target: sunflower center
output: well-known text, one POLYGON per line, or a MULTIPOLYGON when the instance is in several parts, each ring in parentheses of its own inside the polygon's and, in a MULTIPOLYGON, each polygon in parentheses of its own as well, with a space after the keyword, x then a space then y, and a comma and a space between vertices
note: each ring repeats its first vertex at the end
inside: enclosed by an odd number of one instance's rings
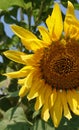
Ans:
POLYGON ((72 72, 73 68, 73 61, 71 59, 67 58, 63 57, 65 58, 62 58, 58 60, 54 63, 53 68, 56 73, 62 74, 66 74, 72 72))
POLYGON ((68 89, 77 88, 79 85, 79 53, 78 55, 79 49, 79 45, 77 41, 66 41, 67 43, 66 45, 62 44, 60 43, 62 42, 56 42, 56 43, 51 45, 47 48, 44 49, 43 56, 41 60, 40 65, 42 76, 42 77, 45 81, 47 83, 53 87, 51 88, 62 89, 68 89))

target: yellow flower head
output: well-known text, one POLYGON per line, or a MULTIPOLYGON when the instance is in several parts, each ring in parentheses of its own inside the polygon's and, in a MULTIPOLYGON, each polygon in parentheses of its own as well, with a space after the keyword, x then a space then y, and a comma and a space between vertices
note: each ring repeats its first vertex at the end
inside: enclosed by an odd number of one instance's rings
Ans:
POLYGON ((58 127, 62 117, 62 113, 66 118, 71 119, 72 115, 71 117, 70 109, 74 114, 79 115, 79 93, 78 89, 79 85, 79 22, 76 18, 74 12, 74 8, 71 2, 68 2, 68 6, 64 22, 63 24, 62 17, 59 5, 56 2, 52 13, 46 20, 46 22, 48 29, 45 28, 41 26, 38 27, 40 33, 42 37, 42 39, 38 39, 34 34, 29 31, 24 29, 24 28, 14 25, 13 24, 12 29, 16 35, 20 37, 23 44, 28 50, 32 50, 34 53, 28 55, 22 52, 14 51, 9 50, 9 51, 4 52, 4 55, 8 57, 10 59, 14 61, 25 65, 22 69, 16 72, 8 73, 6 75, 12 78, 19 78, 18 83, 22 86, 20 90, 19 95, 21 97, 25 96, 28 93, 27 97, 29 101, 30 100, 36 97, 35 110, 39 110, 42 106, 41 116, 43 120, 47 121, 49 119, 50 115, 52 119, 55 127, 58 127))

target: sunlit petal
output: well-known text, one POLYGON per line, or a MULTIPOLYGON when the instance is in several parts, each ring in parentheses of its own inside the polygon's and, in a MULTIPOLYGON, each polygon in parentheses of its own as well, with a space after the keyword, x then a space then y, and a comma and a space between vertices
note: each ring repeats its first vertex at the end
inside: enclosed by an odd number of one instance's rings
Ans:
POLYGON ((49 119, 50 115, 49 109, 50 109, 49 103, 50 97, 51 93, 52 95, 52 90, 49 85, 46 84, 46 89, 47 87, 48 91, 47 90, 44 96, 45 96, 45 101, 44 105, 42 109, 41 116, 43 120, 47 121, 49 119))
POLYGON ((41 48, 43 48, 43 42, 37 39, 28 39, 22 38, 21 40, 23 44, 26 48, 26 49, 34 51, 34 52, 41 48))
POLYGON ((38 28, 42 36, 42 38, 45 42, 46 45, 50 45, 52 41, 52 40, 49 33, 44 27, 40 26, 38 28))
POLYGON ((24 63, 21 57, 21 56, 25 56, 25 53, 19 51, 7 50, 9 51, 5 51, 3 54, 8 58, 11 60, 12 60, 18 63, 25 64, 25 61, 24 63))
POLYGON ((74 8, 73 4, 69 1, 68 2, 68 6, 65 19, 64 24, 64 30, 66 37, 75 38, 75 39, 79 39, 79 34, 78 36, 79 32, 78 29, 79 31, 79 20, 77 20, 75 15, 74 8))
POLYGON ((46 18, 46 23, 48 27, 50 35, 51 35, 53 41, 55 41, 59 40, 63 30, 63 24, 61 12, 59 5, 56 3, 55 3, 53 11, 50 17, 49 15, 47 19, 46 18))
POLYGON ((45 93, 47 88, 45 87, 47 86, 41 86, 45 88, 43 88, 41 93, 41 88, 38 93, 39 95, 36 100, 35 106, 35 110, 39 110, 42 106, 44 104, 45 98, 45 93))
POLYGON ((5 75, 10 77, 11 78, 18 78, 27 76, 29 73, 33 68, 32 66, 27 66, 23 67, 21 70, 14 72, 12 72, 4 74, 5 75))
POLYGON ((22 86, 19 92, 19 96, 22 98, 23 97, 27 94, 28 90, 26 86, 22 86))
POLYGON ((54 106, 52 107, 50 111, 51 115, 51 117, 53 121, 55 127, 59 127, 58 126, 60 122, 62 117, 62 113, 63 109, 60 96, 60 92, 58 90, 57 94, 58 93, 54 106))
POLYGON ((52 92, 52 95, 51 93, 49 102, 50 110, 52 106, 53 107, 54 104, 56 99, 57 95, 56 89, 55 88, 52 92))
POLYGON ((77 115, 79 115, 79 110, 78 105, 79 105, 77 97, 76 99, 75 96, 73 92, 69 90, 67 93, 67 101, 70 107, 74 114, 75 113, 77 115))
POLYGON ((62 105, 64 110, 64 116, 70 120, 72 117, 70 111, 68 107, 67 100, 67 95, 65 91, 64 90, 60 93, 62 105))
POLYGON ((40 89, 40 87, 41 89, 44 84, 44 82, 42 81, 37 80, 37 81, 33 83, 33 85, 30 90, 30 91, 27 97, 29 101, 30 100, 33 99, 38 96, 40 89), (36 84, 36 82, 37 82, 37 83, 36 84))
POLYGON ((42 43, 42 41, 41 41, 31 32, 27 30, 22 27, 16 25, 12 25, 11 27, 15 34, 21 38, 23 44, 26 48, 27 49, 35 51, 38 49, 43 46, 42 43))

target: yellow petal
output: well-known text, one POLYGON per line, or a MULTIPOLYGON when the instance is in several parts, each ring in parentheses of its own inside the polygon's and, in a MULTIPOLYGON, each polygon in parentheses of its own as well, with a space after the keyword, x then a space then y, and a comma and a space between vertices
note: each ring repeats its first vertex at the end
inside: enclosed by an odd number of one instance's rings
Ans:
POLYGON ((23 44, 26 48, 26 49, 34 51, 34 52, 43 47, 42 41, 37 39, 26 39, 22 38, 21 40, 23 44))
POLYGON ((44 82, 37 79, 34 83, 33 81, 33 84, 27 97, 29 101, 30 100, 36 98, 39 94, 39 89, 42 88, 42 87, 44 83, 44 82))
POLYGON ((44 27, 40 26, 39 25, 38 29, 40 32, 42 36, 42 38, 45 42, 46 45, 50 45, 52 41, 51 37, 50 37, 49 33, 44 27))
POLYGON ((39 51, 38 51, 34 54, 27 55, 23 56, 21 56, 22 60, 28 65, 31 66, 29 65, 34 66, 39 66, 39 61, 41 60, 42 56, 43 55, 41 50, 39 51), (36 61, 36 59, 37 59, 37 60, 36 61))
POLYGON ((65 91, 63 91, 59 94, 61 95, 61 99, 62 105, 64 109, 64 116, 68 119, 70 120, 72 117, 70 111, 68 107, 67 100, 67 95, 65 91))
POLYGON ((60 37, 62 33, 63 29, 63 24, 61 12, 59 5, 56 3, 55 3, 53 11, 51 15, 52 16, 50 16, 46 19, 46 23, 48 27, 50 35, 51 35, 53 41, 55 41, 59 40, 60 37))
POLYGON ((41 116, 41 117, 44 121, 48 121, 48 120, 50 116, 49 109, 48 105, 44 105, 42 109, 41 116))
POLYGON ((78 103, 79 106, 79 91, 78 91, 74 89, 72 91, 74 96, 78 103))
POLYGON ((23 44, 27 49, 35 51, 38 49, 41 49, 39 48, 43 46, 41 41, 31 32, 27 30, 22 27, 16 25, 12 25, 11 27, 15 34, 21 38, 23 44))
POLYGON ((40 109, 43 103, 42 103, 44 99, 42 100, 41 96, 38 96, 36 99, 35 105, 35 109, 36 111, 40 109))
POLYGON ((52 107, 50 111, 53 122, 55 127, 59 127, 58 126, 60 122, 61 121, 63 108, 62 107, 60 95, 60 91, 56 92, 58 93, 54 106, 52 107))
POLYGON ((79 38, 79 28, 75 27, 77 26, 71 25, 68 31, 68 32, 67 36, 69 33, 69 37, 72 39, 78 40, 79 38))
POLYGON ((34 73, 35 72, 31 71, 24 80, 22 78, 21 80, 21 84, 22 83, 24 84, 21 89, 20 88, 19 96, 21 97, 25 96, 28 91, 32 85, 33 77, 34 77, 34 73), (22 81, 23 80, 24 82, 24 83, 22 81))
POLYGON ((25 29, 24 28, 17 25, 12 25, 11 27, 14 33, 22 39, 22 38, 29 39, 37 39, 37 37, 31 32, 25 29))
POLYGON ((47 88, 44 86, 43 85, 38 93, 38 97, 36 98, 35 109, 36 111, 40 109, 42 106, 44 102, 45 93, 47 88), (41 90, 42 90, 42 91, 41 92, 41 90))
POLYGON ((64 24, 64 30, 66 37, 75 38, 77 41, 79 38, 79 34, 78 36, 79 32, 78 29, 79 31, 79 22, 76 18, 74 10, 74 8, 73 4, 69 1, 68 2, 68 6, 65 19, 64 24))
POLYGON ((35 76, 34 71, 34 70, 30 72, 27 76, 24 83, 28 90, 32 85, 34 76, 35 76))
POLYGON ((22 98, 23 97, 27 94, 28 90, 26 86, 22 86, 19 92, 19 96, 22 98))
POLYGON ((25 56, 25 53, 17 51, 9 50, 3 53, 7 58, 8 58, 18 63, 25 64, 25 61, 24 63, 22 59, 21 56, 25 56))
POLYGON ((44 121, 47 121, 48 120, 50 116, 49 109, 50 108, 49 104, 50 96, 52 92, 52 91, 51 87, 47 84, 46 83, 47 92, 46 90, 45 96, 45 100, 44 105, 42 109, 41 116, 44 121))
POLYGON ((51 96, 50 94, 49 104, 50 108, 53 107, 54 104, 56 99, 57 95, 56 89, 55 88, 52 92, 51 96))
POLYGON ((21 57, 25 64, 26 63, 28 65, 32 65, 34 61, 33 60, 34 54, 31 54, 27 55, 22 55, 21 57))
POLYGON ((74 95, 73 91, 69 90, 67 93, 67 101, 70 107, 70 108, 73 112, 74 113, 77 115, 79 115, 79 110, 78 105, 79 107, 78 99, 77 101, 76 95, 74 95))
POLYGON ((22 86, 26 80, 26 78, 22 78, 24 79, 18 79, 18 84, 22 86))
POLYGON ((23 67, 21 70, 14 72, 12 72, 4 74, 5 76, 9 76, 11 78, 18 78, 27 76, 29 73, 33 68, 32 66, 27 66, 23 67))

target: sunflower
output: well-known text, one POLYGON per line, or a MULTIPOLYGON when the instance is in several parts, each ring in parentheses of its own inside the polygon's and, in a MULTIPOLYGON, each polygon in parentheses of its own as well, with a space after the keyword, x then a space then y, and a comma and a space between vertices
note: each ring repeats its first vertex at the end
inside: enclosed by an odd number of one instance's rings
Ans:
POLYGON ((58 127, 59 124, 63 114, 69 121, 72 117, 71 112, 71 110, 74 114, 79 115, 79 22, 76 18, 74 12, 74 8, 71 2, 68 2, 68 6, 64 22, 63 22, 60 8, 57 2, 56 4, 55 2, 53 10, 51 16, 50 14, 46 20, 46 22, 47 28, 43 27, 44 26, 39 26, 38 29, 41 35, 41 38, 39 39, 31 32, 21 27, 16 25, 12 25, 12 29, 16 35, 20 37, 22 42, 26 49, 31 50, 32 50, 33 54, 26 54, 22 52, 10 50, 5 52, 4 53, 5 56, 14 61, 20 63, 24 65, 24 67, 18 71, 5 74, 6 75, 12 78, 20 78, 18 79, 18 83, 22 86, 19 92, 19 96, 22 98, 23 96, 27 95, 28 100, 30 100, 36 98, 35 109, 36 111, 40 109, 41 107, 41 115, 42 119, 46 121, 51 117, 55 127, 58 127))

